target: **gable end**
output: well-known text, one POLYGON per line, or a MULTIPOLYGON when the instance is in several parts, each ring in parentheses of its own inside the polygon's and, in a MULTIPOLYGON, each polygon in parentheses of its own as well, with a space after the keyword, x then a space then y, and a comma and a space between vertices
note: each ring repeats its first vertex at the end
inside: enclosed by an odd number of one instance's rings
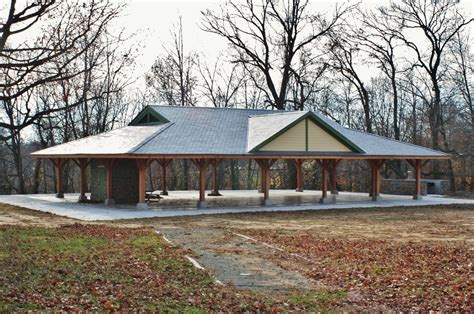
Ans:
POLYGON ((249 151, 251 152, 266 151, 296 151, 309 152, 322 151, 349 152, 364 153, 364 151, 354 144, 312 112, 309 112, 302 116, 249 151))
POLYGON ((155 125, 162 124, 170 122, 170 121, 150 107, 151 106, 146 106, 129 124, 129 126, 146 125, 155 125))

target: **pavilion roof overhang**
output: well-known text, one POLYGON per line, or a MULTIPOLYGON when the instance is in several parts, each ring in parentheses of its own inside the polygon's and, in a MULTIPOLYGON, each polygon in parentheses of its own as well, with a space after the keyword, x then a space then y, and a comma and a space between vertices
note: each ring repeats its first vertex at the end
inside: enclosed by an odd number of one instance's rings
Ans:
POLYGON ((287 112, 264 110, 236 109, 223 109, 196 107, 147 106, 132 122, 129 126, 48 148, 32 153, 32 157, 39 158, 142 158, 150 159, 163 158, 209 158, 236 159, 249 158, 253 159, 268 158, 291 159, 297 158, 306 159, 326 158, 331 159, 449 159, 450 155, 439 151, 359 131, 346 128, 324 116, 313 112, 287 112), (260 147, 303 119, 309 119, 317 124, 329 134, 348 147, 350 151, 345 152, 317 151, 261 151, 260 147))
POLYGON ((309 160, 314 159, 346 159, 350 160, 363 159, 379 159, 404 160, 409 159, 432 160, 443 160, 450 159, 450 155, 444 156, 431 156, 427 155, 423 156, 417 155, 378 155, 356 154, 349 154, 311 153, 299 153, 277 152, 265 152, 263 153, 255 153, 235 155, 225 154, 145 154, 147 155, 141 154, 54 154, 50 155, 46 154, 36 154, 31 156, 35 158, 56 159, 61 159, 65 158, 70 159, 79 159, 83 158, 88 159, 92 158, 97 159, 189 159, 198 158, 221 159, 305 159, 309 160))

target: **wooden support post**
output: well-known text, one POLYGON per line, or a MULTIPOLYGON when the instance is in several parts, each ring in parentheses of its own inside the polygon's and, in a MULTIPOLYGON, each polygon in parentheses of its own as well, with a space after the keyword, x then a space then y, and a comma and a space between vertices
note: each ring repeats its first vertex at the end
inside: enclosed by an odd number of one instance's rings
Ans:
POLYGON ((295 162, 297 177, 297 185, 296 192, 303 192, 304 179, 304 175, 303 166, 304 160, 302 159, 295 159, 294 162, 295 162))
POLYGON ((137 206, 136 204, 137 209, 143 210, 148 209, 148 206, 146 202, 146 172, 148 164, 146 159, 137 159, 136 161, 139 174, 138 179, 139 192, 139 196, 137 206))
POLYGON ((80 191, 79 202, 83 202, 87 201, 87 195, 86 197, 87 187, 87 167, 89 163, 87 159, 83 158, 79 158, 81 159, 78 159, 77 163, 80 169, 80 191))
POLYGON ((111 206, 115 205, 115 202, 113 194, 113 168, 115 163, 115 159, 108 159, 104 161, 104 165, 106 169, 106 198, 104 202, 106 205, 111 206))
POLYGON ((321 188, 322 192, 322 195, 319 201, 320 204, 328 203, 327 193, 328 187, 328 172, 331 162, 330 160, 326 160, 322 159, 324 160, 317 160, 322 170, 322 184, 321 188))
POLYGON ((52 159, 52 161, 55 167, 56 175, 56 197, 59 198, 64 198, 63 183, 63 171, 64 165, 66 161, 65 159, 61 159, 57 158, 59 159, 52 159))
POLYGON ((220 159, 212 159, 211 158, 210 163, 212 167, 212 191, 207 195, 210 196, 223 196, 219 193, 218 174, 218 168, 221 161, 220 159))
POLYGON ((260 165, 258 161, 257 164, 259 164, 260 168, 260 182, 258 192, 260 193, 264 193, 265 179, 265 171, 260 165))
POLYGON ((415 160, 407 160, 410 164, 415 170, 415 189, 413 199, 416 200, 422 200, 422 190, 421 186, 422 170, 423 166, 429 161, 424 161, 417 159, 415 160))
POLYGON ((380 169, 383 164, 384 160, 368 160, 368 162, 371 167, 371 177, 372 175, 371 184, 371 191, 369 195, 370 196, 371 196, 373 201, 377 201, 380 200, 380 192, 381 180, 380 169))
POLYGON ((206 208, 209 206, 208 205, 205 198, 206 194, 205 192, 206 186, 206 171, 210 161, 211 160, 202 158, 203 159, 192 159, 192 160, 195 165, 199 170, 199 200, 197 204, 197 208, 206 208))
POLYGON ((264 199, 263 200, 262 205, 268 206, 272 204, 269 196, 270 184, 270 170, 273 165, 277 160, 275 159, 255 159, 258 165, 260 166, 262 174, 262 191, 264 195, 264 199))
POLYGON ((161 168, 162 188, 162 192, 161 190, 160 195, 165 195, 163 196, 169 195, 167 187, 167 169, 171 163, 173 161, 170 159, 166 159, 162 158, 164 159, 158 159, 157 161, 159 164, 161 168))
POLYGON ((337 185, 337 166, 340 161, 340 159, 338 160, 332 160, 331 163, 331 194, 336 195, 338 194, 337 185))

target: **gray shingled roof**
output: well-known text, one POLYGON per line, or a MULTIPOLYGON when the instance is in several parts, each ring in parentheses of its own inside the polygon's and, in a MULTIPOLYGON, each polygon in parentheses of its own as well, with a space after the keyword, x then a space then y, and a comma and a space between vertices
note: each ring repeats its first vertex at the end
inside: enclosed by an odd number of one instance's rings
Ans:
MULTIPOLYGON (((264 155, 273 152, 262 152, 248 153, 251 149, 302 116, 306 112, 287 112, 264 110, 191 107, 148 106, 171 122, 159 125, 141 126, 130 126, 87 138, 60 145, 33 153, 33 155, 40 156, 120 154, 129 155, 264 155)), ((355 145, 364 151, 364 153, 337 153, 342 155, 377 156, 443 157, 448 155, 438 151, 354 130, 347 129, 319 113, 314 113, 333 129, 355 145)), ((285 155, 312 155, 307 152, 285 152, 285 155)), ((324 155, 318 151, 317 155, 324 155)))

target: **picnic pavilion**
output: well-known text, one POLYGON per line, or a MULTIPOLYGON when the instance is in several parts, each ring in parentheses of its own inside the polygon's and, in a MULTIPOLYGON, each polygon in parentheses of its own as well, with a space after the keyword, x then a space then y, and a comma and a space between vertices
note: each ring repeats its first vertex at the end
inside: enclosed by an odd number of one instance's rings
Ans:
POLYGON ((260 187, 263 194, 263 205, 270 205, 270 172, 273 164, 280 159, 291 159, 296 163, 297 191, 303 192, 303 162, 316 159, 322 170, 321 203, 328 202, 328 180, 331 175, 331 194, 337 194, 336 184, 337 166, 340 161, 346 159, 362 159, 367 161, 371 169, 371 196, 374 201, 379 199, 381 178, 380 169, 385 160, 406 160, 415 170, 414 199, 421 199, 421 181, 422 167, 431 159, 448 159, 449 155, 435 150, 347 128, 316 112, 306 111, 295 111, 291 112, 264 110, 194 107, 178 107, 150 105, 146 107, 125 127, 48 148, 32 153, 33 158, 49 158, 55 165, 57 197, 63 198, 63 169, 66 162, 72 161, 80 167, 80 201, 88 200, 86 194, 90 185, 91 201, 104 201, 107 205, 137 203, 137 208, 147 208, 146 193, 147 167, 155 160, 161 165, 162 194, 167 195, 167 169, 172 161, 178 159, 190 159, 199 170, 199 195, 198 208, 206 208, 206 170, 212 166, 212 189, 217 192, 217 172, 219 162, 226 159, 254 159, 259 166, 261 173, 260 187))

